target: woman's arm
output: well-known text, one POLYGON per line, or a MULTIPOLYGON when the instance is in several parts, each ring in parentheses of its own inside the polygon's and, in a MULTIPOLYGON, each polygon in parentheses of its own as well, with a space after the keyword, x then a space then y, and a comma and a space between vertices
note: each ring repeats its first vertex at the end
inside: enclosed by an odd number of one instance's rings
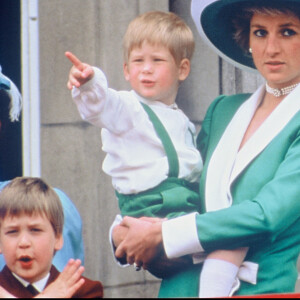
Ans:
POLYGON ((220 249, 234 249, 268 242, 271 243, 295 222, 299 219, 300 203, 299 199, 300 191, 300 137, 297 137, 290 146, 282 162, 277 168, 273 178, 266 183, 252 199, 245 200, 228 208, 208 213, 184 216, 155 224, 144 223, 143 221, 126 218, 123 224, 128 227, 128 234, 117 250, 117 256, 126 254, 131 263, 140 261, 147 267, 163 248, 169 258, 174 258, 203 251, 211 252, 220 249), (162 227, 164 232, 162 235, 162 227))
POLYGON ((166 233, 163 239, 167 256, 171 258, 193 253, 195 248, 194 242, 209 252, 219 249, 234 249, 242 247, 267 243, 270 244, 276 241, 287 230, 299 220, 300 203, 299 199, 300 191, 300 143, 300 137, 298 134, 289 146, 287 151, 283 151, 283 160, 279 163, 271 159, 265 160, 266 165, 258 164, 258 157, 248 169, 244 171, 240 178, 239 186, 233 188, 239 188, 238 196, 248 194, 252 191, 253 196, 245 199, 235 199, 237 203, 228 208, 212 212, 199 215, 190 222, 187 221, 178 225, 179 222, 182 217, 171 220, 164 223, 163 228, 166 233), (190 245, 183 241, 186 237, 185 232, 190 232, 196 230, 196 234, 193 235, 193 239, 189 241, 190 245), (274 167, 274 173, 269 172, 267 177, 263 169, 268 167, 269 170, 274 167), (185 230, 173 232, 176 226, 184 227, 185 230), (262 181, 261 186, 257 189, 258 181, 262 181), (183 224, 189 224, 187 227, 183 224))

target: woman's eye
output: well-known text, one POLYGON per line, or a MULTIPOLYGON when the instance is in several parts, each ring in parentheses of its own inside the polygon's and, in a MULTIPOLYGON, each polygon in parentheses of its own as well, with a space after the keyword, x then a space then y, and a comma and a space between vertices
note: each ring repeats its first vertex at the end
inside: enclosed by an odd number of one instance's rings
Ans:
POLYGON ((285 36, 292 36, 296 34, 296 32, 294 30, 290 29, 285 29, 283 30, 282 31, 282 35, 285 36))
POLYGON ((254 32, 254 36, 255 35, 258 37, 262 37, 266 36, 267 33, 266 30, 260 29, 259 30, 255 30, 254 32))

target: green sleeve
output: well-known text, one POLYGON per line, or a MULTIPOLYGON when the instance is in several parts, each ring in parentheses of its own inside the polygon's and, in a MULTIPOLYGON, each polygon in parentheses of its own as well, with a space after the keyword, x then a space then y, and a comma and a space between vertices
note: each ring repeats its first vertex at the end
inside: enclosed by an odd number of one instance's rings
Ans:
MULTIPOLYGON (((207 213, 197 216, 196 220, 199 239, 204 249, 209 251, 219 249, 232 249, 244 246, 250 246, 259 242, 267 241, 272 242, 286 234, 285 232, 294 231, 290 228, 300 227, 300 135, 298 130, 289 146, 281 161, 273 161, 271 156, 267 162, 270 168, 274 165, 276 171, 272 178, 268 179, 256 192, 252 198, 246 199, 234 199, 234 203, 237 203, 226 209, 207 213)), ((240 177, 246 176, 248 171, 251 175, 243 183, 243 178, 239 178, 239 189, 252 189, 249 178, 255 176, 255 163, 258 167, 259 163, 254 162, 240 177)))

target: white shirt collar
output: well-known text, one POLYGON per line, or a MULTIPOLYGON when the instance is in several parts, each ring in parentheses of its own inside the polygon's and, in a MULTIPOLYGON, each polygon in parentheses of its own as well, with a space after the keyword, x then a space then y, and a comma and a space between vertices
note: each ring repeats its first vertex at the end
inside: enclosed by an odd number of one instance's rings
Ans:
MULTIPOLYGON (((40 292, 42 292, 44 289, 49 278, 50 274, 50 271, 45 277, 33 283, 31 283, 34 287, 36 289, 40 292)), ((22 278, 16 274, 12 272, 13 276, 18 280, 25 286, 23 287, 27 287, 30 283, 22 278)))
POLYGON ((153 100, 149 100, 141 96, 133 90, 132 89, 132 93, 137 97, 139 101, 144 103, 148 105, 154 106, 167 107, 173 109, 178 109, 178 105, 175 102, 170 105, 168 105, 162 102, 153 100))

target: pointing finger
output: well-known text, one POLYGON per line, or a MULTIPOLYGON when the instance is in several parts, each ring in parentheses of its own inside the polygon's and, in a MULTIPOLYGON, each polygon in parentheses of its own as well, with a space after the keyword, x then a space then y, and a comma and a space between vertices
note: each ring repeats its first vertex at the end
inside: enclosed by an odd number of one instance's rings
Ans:
POLYGON ((83 69, 83 64, 75 55, 68 51, 66 53, 65 51, 65 56, 69 59, 74 66, 81 70, 83 69))

